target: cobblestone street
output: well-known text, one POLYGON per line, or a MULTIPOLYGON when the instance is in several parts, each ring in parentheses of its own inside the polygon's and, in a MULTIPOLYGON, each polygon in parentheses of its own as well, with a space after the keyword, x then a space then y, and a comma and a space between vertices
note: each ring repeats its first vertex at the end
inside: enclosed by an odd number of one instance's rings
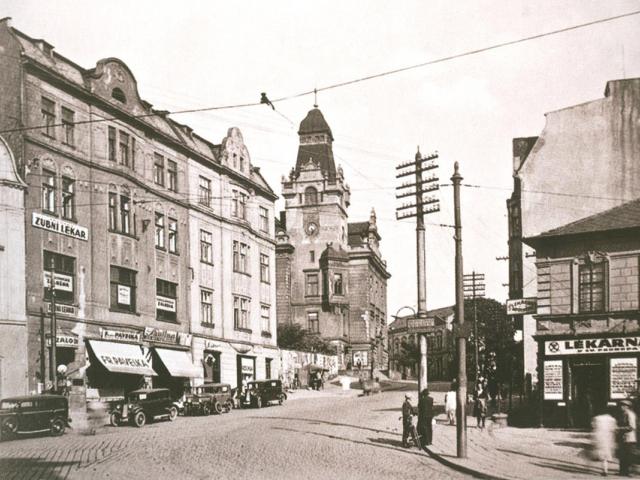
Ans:
POLYGON ((90 436, 68 433, 61 438, 41 437, 15 440, 0 444, 0 479, 95 479, 99 478, 136 479, 206 479, 210 478, 235 479, 318 479, 323 478, 368 479, 460 478, 465 476, 444 466, 415 448, 408 450, 401 447, 400 410, 403 395, 397 392, 364 397, 347 396, 343 397, 305 398, 285 402, 284 406, 271 406, 258 410, 235 410, 226 415, 205 417, 180 417, 175 422, 159 421, 139 429, 132 427, 107 428, 104 434, 90 436))

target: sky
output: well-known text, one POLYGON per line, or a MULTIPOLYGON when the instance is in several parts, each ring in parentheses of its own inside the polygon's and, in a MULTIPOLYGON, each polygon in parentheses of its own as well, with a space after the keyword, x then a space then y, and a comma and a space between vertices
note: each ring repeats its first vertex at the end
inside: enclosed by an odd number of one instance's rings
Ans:
MULTIPOLYGON (((486 295, 504 303, 508 295, 508 262, 495 259, 508 256, 506 202, 512 191, 512 139, 540 135, 545 124, 545 113, 602 98, 607 80, 640 77, 640 14, 319 92, 317 102, 335 136, 334 154, 352 191, 349 221, 364 221, 375 208, 383 255, 392 276, 388 284, 388 321, 404 306, 417 307, 415 219, 396 221, 397 164, 413 160, 418 147, 425 154, 438 151, 440 212, 426 215, 427 309, 433 309, 455 304, 453 229, 444 225, 453 225, 453 190, 450 185, 454 162, 459 162, 464 185, 461 192, 464 271, 485 273, 486 295)), ((639 10, 640 0, 551 0, 523 1, 509 0, 295 1, 164 1, 0 0, 0 17, 12 16, 14 27, 34 38, 45 38, 62 55, 85 68, 93 68, 100 59, 116 56, 127 64, 137 79, 140 96, 157 108, 171 111, 259 102, 261 92, 278 99, 382 73, 639 10)), ((172 116, 176 121, 190 125, 203 137, 218 144, 232 125, 240 128, 252 160, 278 195, 281 191, 281 179, 296 163, 299 124, 314 104, 313 94, 277 102, 275 111, 265 105, 172 116)), ((285 207, 281 198, 276 204, 277 212, 285 207)))

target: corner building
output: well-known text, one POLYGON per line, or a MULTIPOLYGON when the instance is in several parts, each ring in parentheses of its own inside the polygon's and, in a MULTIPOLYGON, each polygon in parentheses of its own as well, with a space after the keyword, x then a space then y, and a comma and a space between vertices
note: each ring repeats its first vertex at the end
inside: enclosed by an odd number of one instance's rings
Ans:
POLYGON ((368 369, 386 368, 388 357, 386 334, 387 281, 390 277, 379 249, 380 236, 377 229, 375 213, 372 209, 369 221, 349 223, 347 210, 350 204, 350 192, 341 167, 336 168, 332 148, 334 139, 330 128, 320 110, 316 106, 301 123, 299 131, 300 144, 295 168, 282 181, 282 194, 285 199, 285 208, 276 224, 277 315, 278 323, 297 323, 336 346, 342 368, 358 365, 368 369))
POLYGON ((270 307, 271 291, 261 296, 262 285, 273 285, 272 281, 260 282, 259 263, 262 254, 272 263, 275 243, 266 225, 272 216, 276 196, 250 161, 239 130, 231 129, 221 144, 214 144, 196 135, 190 127, 174 122, 139 97, 135 77, 125 64, 114 57, 99 61, 95 68, 87 70, 60 55, 46 41, 33 39, 11 27, 9 19, 0 20, 0 69, 2 77, 0 130, 9 131, 5 136, 28 188, 25 202, 26 254, 26 293, 28 348, 28 390, 33 392, 50 388, 49 347, 45 347, 45 359, 40 355, 43 333, 47 343, 52 317, 51 281, 55 277, 56 365, 66 365, 72 411, 83 412, 88 404, 121 398, 127 391, 146 386, 170 388, 177 397, 187 386, 213 379, 237 383, 241 352, 253 361, 250 377, 265 378, 265 356, 274 357, 275 325, 270 307), (242 273, 247 279, 239 285, 229 264, 236 237, 245 244, 242 273), (235 310, 235 294, 244 299, 235 310))

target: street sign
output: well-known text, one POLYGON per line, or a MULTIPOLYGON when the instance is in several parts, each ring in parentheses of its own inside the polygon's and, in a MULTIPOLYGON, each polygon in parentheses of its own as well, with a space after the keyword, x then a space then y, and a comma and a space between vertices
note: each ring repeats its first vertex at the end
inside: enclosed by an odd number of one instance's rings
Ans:
POLYGON ((431 317, 432 318, 418 318, 408 319, 407 326, 409 332, 414 333, 422 331, 426 329, 426 328, 430 328, 435 326, 435 319, 431 317))

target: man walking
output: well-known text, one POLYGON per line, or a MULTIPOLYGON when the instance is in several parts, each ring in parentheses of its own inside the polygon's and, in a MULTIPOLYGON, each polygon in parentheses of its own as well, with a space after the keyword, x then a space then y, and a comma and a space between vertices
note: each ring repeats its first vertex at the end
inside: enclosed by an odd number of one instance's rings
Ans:
POLYGON ((418 404, 418 424, 417 428, 423 448, 426 446, 431 445, 432 441, 432 435, 433 431, 432 427, 432 423, 434 415, 433 408, 433 399, 429 394, 428 388, 426 388, 421 392, 418 404))
POLYGON ((408 448, 408 444, 407 441, 411 434, 411 417, 414 413, 414 408, 411 403, 411 397, 409 393, 405 393, 405 400, 402 406, 402 415, 403 429, 402 444, 404 448, 408 448))
POLYGON ((632 401, 626 399, 621 402, 622 413, 619 424, 619 430, 621 433, 621 440, 619 453, 620 469, 620 475, 630 476, 630 468, 632 464, 632 446, 637 442, 636 429, 636 415, 632 408, 632 401))

